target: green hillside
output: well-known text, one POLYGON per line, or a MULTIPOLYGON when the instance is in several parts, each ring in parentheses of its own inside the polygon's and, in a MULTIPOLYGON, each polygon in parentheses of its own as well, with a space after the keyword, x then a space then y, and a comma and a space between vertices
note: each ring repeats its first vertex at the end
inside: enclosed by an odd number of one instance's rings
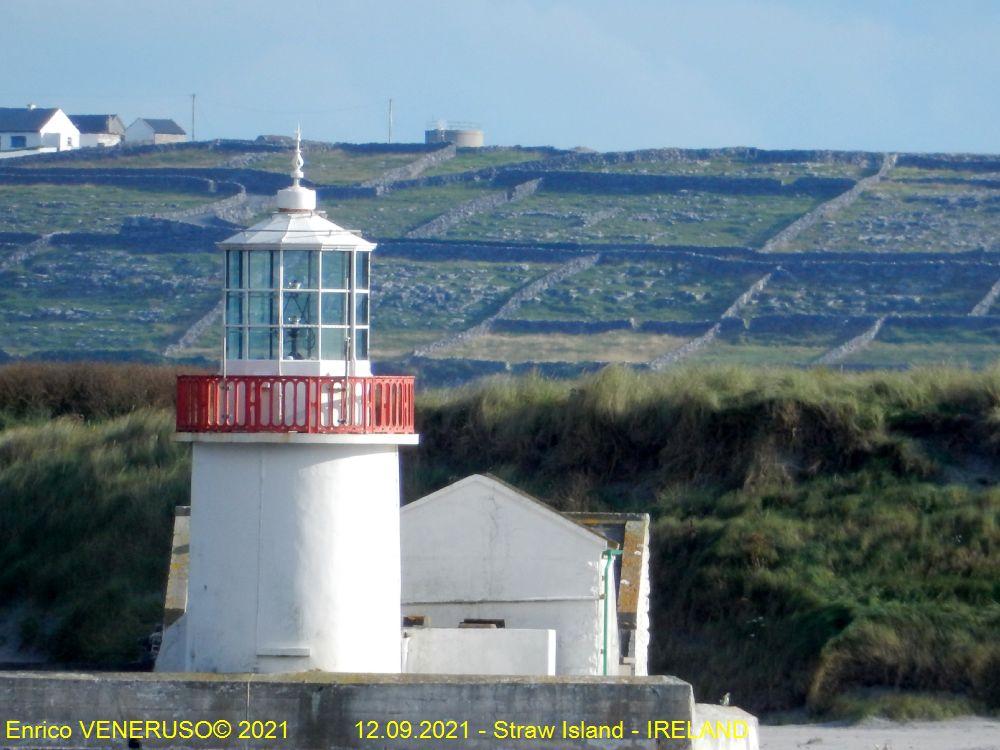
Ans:
MULTIPOLYGON (((331 219, 379 241, 374 270, 373 345, 377 366, 416 372, 424 385, 452 384, 506 369, 573 375, 609 363, 671 368, 685 361, 896 369, 924 363, 985 367, 997 361, 1000 278, 997 213, 1000 202, 1000 159, 986 155, 933 155, 814 151, 768 151, 746 148, 599 153, 538 147, 445 148, 420 144, 309 144, 305 148, 306 171, 331 219), (477 325, 478 336, 457 347, 430 344, 477 325), (592 258, 570 274, 559 269, 592 258), (868 330, 872 337, 844 346, 868 330)), ((249 141, 220 141, 127 149, 87 150, 8 160, 0 169, 0 358, 101 358, 214 364, 220 336, 215 308, 221 263, 213 244, 267 213, 273 192, 287 183, 289 140, 272 137, 249 141)))

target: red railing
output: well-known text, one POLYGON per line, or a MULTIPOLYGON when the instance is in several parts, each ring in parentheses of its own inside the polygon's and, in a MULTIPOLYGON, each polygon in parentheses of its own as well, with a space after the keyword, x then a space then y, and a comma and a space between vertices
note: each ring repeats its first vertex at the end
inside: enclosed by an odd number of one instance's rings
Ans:
POLYGON ((177 376, 177 432, 291 432, 324 434, 349 433, 387 433, 406 434, 414 432, 414 377, 408 376, 336 377, 296 376, 177 376))

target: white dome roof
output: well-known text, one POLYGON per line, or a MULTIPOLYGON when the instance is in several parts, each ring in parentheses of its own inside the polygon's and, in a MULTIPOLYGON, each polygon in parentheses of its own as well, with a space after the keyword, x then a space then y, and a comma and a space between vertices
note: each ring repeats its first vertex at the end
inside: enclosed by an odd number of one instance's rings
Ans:
POLYGON ((289 212, 279 211, 268 218, 246 229, 219 243, 221 247, 231 248, 237 246, 267 246, 271 247, 295 245, 312 248, 327 247, 349 248, 361 250, 372 250, 377 246, 358 235, 334 223, 314 212, 289 212))
POLYGON ((303 176, 302 168, 304 163, 301 154, 301 136, 297 129, 291 176, 293 184, 277 192, 278 211, 268 218, 218 243, 224 248, 255 246, 271 248, 279 246, 295 245, 312 248, 330 247, 372 250, 377 246, 353 232, 337 225, 316 212, 316 191, 299 185, 299 181, 303 176))

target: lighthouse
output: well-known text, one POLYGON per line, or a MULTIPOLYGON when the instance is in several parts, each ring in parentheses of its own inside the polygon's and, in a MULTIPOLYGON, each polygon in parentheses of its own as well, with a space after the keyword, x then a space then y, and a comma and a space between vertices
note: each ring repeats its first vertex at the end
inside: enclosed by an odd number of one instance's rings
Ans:
POLYGON ((177 378, 177 439, 192 443, 190 555, 186 611, 164 634, 161 655, 172 654, 164 668, 177 671, 278 673, 310 670, 391 673, 400 672, 401 607, 400 602, 399 447, 417 443, 413 415, 413 377, 371 375, 371 257, 376 245, 328 220, 316 207, 316 191, 301 185, 303 162, 297 133, 290 186, 277 193, 277 210, 268 218, 218 244, 225 257, 222 373, 177 378))

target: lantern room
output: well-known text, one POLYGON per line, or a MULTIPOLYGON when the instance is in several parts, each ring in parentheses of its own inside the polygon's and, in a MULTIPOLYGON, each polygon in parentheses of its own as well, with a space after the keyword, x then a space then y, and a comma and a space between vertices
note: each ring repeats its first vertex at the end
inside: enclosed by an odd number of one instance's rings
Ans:
POLYGON ((278 211, 267 219, 220 243, 225 255, 224 324, 224 371, 231 375, 273 375, 370 376, 369 345, 371 254, 376 245, 328 220, 323 213, 316 211, 316 192, 300 185, 303 163, 297 137, 292 185, 277 194, 278 211))
POLYGON ((292 185, 277 192, 277 209, 271 216, 218 244, 225 254, 223 301, 222 372, 217 376, 179 376, 177 398, 177 428, 180 433, 227 432, 370 433, 413 434, 413 377, 404 376, 372 376, 370 363, 371 257, 376 245, 328 220, 323 212, 316 210, 316 191, 301 185, 303 163, 300 137, 297 132, 291 173, 292 185))

